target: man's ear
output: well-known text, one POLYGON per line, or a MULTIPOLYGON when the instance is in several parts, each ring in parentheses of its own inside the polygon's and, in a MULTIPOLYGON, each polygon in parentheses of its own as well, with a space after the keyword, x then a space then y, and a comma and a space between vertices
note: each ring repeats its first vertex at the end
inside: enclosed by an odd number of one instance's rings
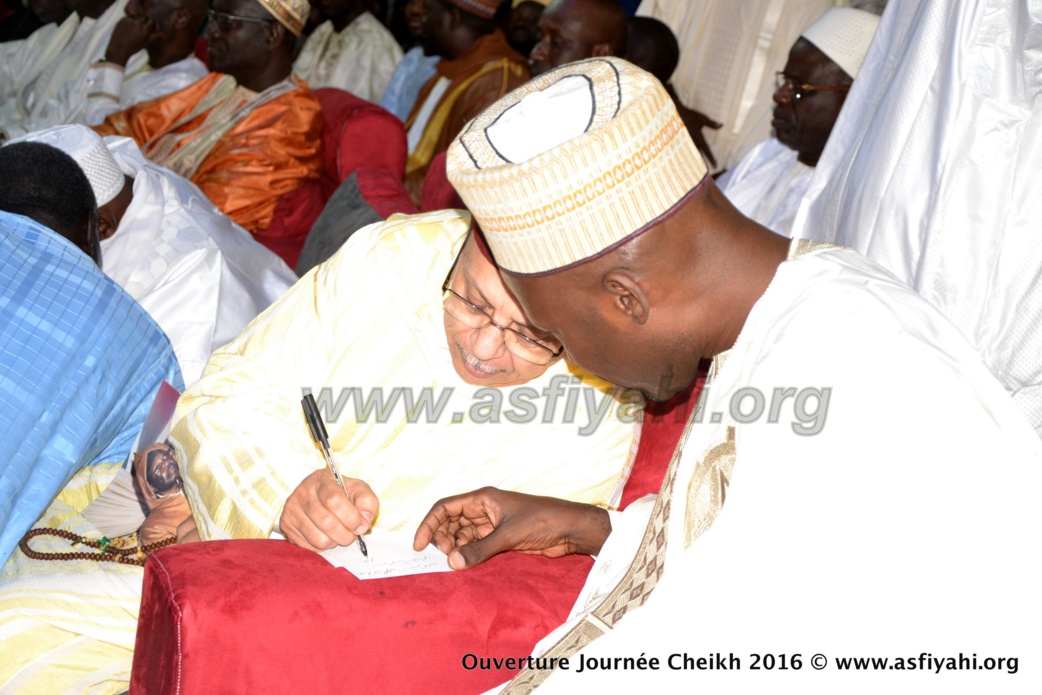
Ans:
POLYGON ((603 277, 602 286, 612 296, 612 306, 634 322, 640 325, 646 324, 650 314, 650 303, 648 295, 642 284, 628 272, 615 270, 609 272, 603 277))
POLYGON ((103 207, 98 209, 98 236, 99 240, 104 240, 109 238, 114 235, 118 227, 118 222, 110 210, 103 207))
POLYGON ((268 43, 272 48, 276 48, 280 46, 284 39, 286 28, 278 21, 268 23, 268 34, 267 32, 268 43))

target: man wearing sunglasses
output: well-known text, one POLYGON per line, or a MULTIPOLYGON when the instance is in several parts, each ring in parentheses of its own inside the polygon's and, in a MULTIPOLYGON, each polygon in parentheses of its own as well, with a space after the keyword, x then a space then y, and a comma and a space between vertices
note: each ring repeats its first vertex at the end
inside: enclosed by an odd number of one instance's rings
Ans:
POLYGON ((780 234, 790 236, 798 207, 845 100, 869 47, 879 20, 877 14, 855 8, 832 8, 802 34, 793 46, 784 69, 776 74, 777 89, 773 97, 775 104, 772 122, 775 136, 757 145, 729 172, 718 181, 719 187, 742 213, 780 234))
POLYGON ((231 343, 213 354, 204 377, 181 396, 170 439, 177 451, 201 539, 268 537, 275 528, 295 544, 314 551, 349 544, 368 529, 413 531, 438 497, 490 485, 615 508, 628 474, 641 399, 636 392, 624 393, 563 360, 561 343, 532 326, 508 291, 467 213, 444 211, 416 217, 397 217, 359 231, 331 258, 303 278, 231 343), (300 404, 303 391, 313 391, 326 419, 333 453, 347 481, 347 494, 337 485, 310 437, 300 404))
POLYGON ((221 211, 253 234, 267 229, 280 198, 320 175, 321 108, 307 86, 291 76, 293 50, 310 11, 307 0, 214 0, 207 29, 211 74, 182 90, 110 115, 96 130, 102 135, 132 136, 148 159, 194 182, 221 211))

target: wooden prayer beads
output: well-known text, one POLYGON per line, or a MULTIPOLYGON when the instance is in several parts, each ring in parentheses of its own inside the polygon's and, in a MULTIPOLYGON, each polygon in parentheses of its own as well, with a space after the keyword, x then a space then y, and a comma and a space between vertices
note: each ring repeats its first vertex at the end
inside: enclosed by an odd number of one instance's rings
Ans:
POLYGON ((140 566, 144 566, 148 554, 158 549, 176 543, 176 537, 171 537, 148 545, 123 548, 118 547, 106 537, 95 539, 84 537, 63 529, 36 528, 26 533, 19 543, 19 547, 25 555, 32 559, 41 560, 91 560, 140 566), (74 545, 83 545, 97 549, 101 552, 89 552, 83 551, 46 553, 31 549, 29 542, 32 538, 48 535, 63 538, 72 541, 74 545))

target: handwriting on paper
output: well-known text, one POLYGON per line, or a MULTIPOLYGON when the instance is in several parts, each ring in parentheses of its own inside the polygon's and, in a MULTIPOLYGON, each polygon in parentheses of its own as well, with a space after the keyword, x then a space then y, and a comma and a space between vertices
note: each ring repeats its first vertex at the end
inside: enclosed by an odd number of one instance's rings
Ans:
POLYGON ((322 552, 320 555, 336 567, 343 567, 361 580, 419 574, 451 571, 445 554, 432 545, 421 551, 415 551, 412 547, 413 535, 411 531, 384 532, 374 531, 365 536, 369 557, 365 559, 356 544, 344 547, 338 547, 322 552))

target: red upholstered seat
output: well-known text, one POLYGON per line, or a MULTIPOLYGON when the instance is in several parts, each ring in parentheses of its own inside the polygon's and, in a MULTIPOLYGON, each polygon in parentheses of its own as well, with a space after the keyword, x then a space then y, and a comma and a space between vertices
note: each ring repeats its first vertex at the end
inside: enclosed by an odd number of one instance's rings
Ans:
POLYGON ((421 197, 420 208, 421 212, 426 212, 447 209, 465 209, 464 203, 449 181, 447 175, 447 152, 441 152, 432 159, 425 177, 421 197))
POLYGON ((323 116, 322 147, 324 175, 281 198, 268 229, 254 234, 255 238, 285 260, 290 267, 295 267, 302 247, 312 226, 335 189, 350 174, 361 167, 382 168, 399 180, 403 179, 407 154, 406 135, 401 121, 391 113, 346 91, 332 88, 320 88, 314 92, 322 106, 323 116))
MULTIPOLYGON (((153 554, 146 567, 132 678, 132 693, 390 693, 479 693, 512 677, 513 670, 464 669, 464 657, 522 657, 529 654, 537 641, 565 619, 593 562, 589 557, 573 556, 555 560, 507 552, 469 571, 361 581, 317 556, 282 541, 258 540, 202 543, 164 549, 153 554)), ((693 401, 691 388, 669 403, 649 406, 634 471, 624 494, 625 503, 658 490, 693 401)))

